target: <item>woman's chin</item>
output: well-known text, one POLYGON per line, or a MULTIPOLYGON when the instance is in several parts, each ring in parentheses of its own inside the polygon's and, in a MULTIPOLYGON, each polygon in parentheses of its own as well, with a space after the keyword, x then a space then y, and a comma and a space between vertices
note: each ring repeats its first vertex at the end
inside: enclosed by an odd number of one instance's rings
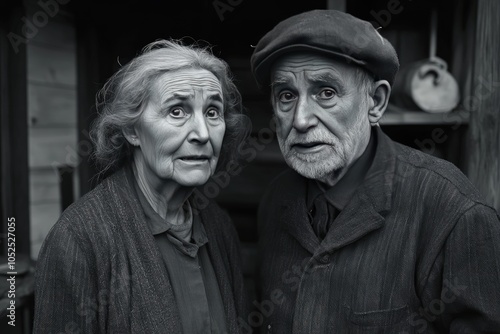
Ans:
POLYGON ((210 174, 205 172, 197 171, 195 172, 187 173, 178 177, 173 178, 179 185, 187 187, 196 187, 201 186, 207 183, 210 177, 210 174))

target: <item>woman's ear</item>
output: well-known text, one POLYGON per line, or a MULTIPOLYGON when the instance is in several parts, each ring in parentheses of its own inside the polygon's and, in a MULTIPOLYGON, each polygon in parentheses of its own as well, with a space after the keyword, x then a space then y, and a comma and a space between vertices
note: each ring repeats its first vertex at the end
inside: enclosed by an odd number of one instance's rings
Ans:
POLYGON ((137 135, 136 131, 135 126, 129 126, 122 129, 122 132, 127 141, 133 146, 138 146, 140 145, 140 141, 137 135))
POLYGON ((373 104, 369 112, 369 120, 371 125, 377 124, 384 113, 386 109, 388 104, 391 91, 391 87, 387 80, 380 80, 373 83, 373 94, 372 96, 373 104))

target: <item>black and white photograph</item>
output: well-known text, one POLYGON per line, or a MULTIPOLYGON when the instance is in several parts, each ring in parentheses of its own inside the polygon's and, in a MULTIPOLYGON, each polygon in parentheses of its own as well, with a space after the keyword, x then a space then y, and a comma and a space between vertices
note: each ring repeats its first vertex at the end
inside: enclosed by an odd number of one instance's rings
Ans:
POLYGON ((500 333, 500 0, 313 0, 305 1, 221 0, 170 1, 164 0, 2 0, 0 7, 0 130, 1 202, 0 243, 0 334, 19 334, 433 334, 500 333))

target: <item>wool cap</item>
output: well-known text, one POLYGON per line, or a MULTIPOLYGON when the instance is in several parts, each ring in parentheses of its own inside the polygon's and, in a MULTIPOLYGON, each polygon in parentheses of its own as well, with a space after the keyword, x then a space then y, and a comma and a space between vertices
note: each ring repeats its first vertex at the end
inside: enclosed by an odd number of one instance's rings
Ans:
POLYGON ((292 16, 280 22, 260 39, 255 48, 251 57, 251 69, 258 86, 262 88, 269 84, 271 67, 278 58, 288 53, 298 51, 314 51, 360 66, 373 75, 376 80, 386 79, 392 86, 399 67, 399 61, 395 50, 389 41, 381 36, 370 22, 362 20, 342 11, 332 10, 313 10, 292 16))

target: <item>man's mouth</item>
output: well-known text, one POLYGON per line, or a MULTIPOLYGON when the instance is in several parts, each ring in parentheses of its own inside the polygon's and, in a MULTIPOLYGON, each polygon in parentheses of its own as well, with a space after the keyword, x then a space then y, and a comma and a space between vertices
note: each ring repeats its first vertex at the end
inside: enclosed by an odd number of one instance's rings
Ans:
POLYGON ((306 154, 315 153, 321 151, 327 144, 323 142, 302 142, 300 143, 295 143, 291 145, 291 149, 292 149, 298 153, 306 154))
POLYGON ((325 145, 325 143, 321 142, 309 142, 307 143, 296 143, 291 145, 293 149, 294 148, 305 149, 311 148, 322 145, 325 145))

